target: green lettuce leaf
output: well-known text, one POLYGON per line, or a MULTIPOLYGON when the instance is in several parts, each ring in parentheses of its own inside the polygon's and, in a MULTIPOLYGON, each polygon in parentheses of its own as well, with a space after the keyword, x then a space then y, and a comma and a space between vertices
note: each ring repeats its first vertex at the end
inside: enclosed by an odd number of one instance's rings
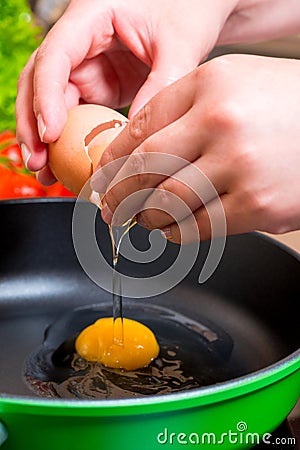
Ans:
POLYGON ((0 131, 8 129, 14 131, 16 126, 15 119, 15 103, 17 91, 17 83, 19 76, 29 57, 33 51, 37 48, 41 41, 42 37, 42 29, 36 25, 33 15, 26 0, 1 0, 0 9, 0 131))

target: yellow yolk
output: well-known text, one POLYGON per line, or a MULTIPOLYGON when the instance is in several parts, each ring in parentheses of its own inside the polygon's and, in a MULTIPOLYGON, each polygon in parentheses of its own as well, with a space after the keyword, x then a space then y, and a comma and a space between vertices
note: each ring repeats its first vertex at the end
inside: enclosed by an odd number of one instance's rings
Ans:
POLYGON ((153 332, 147 327, 141 323, 127 318, 123 318, 123 324, 121 319, 105 318, 101 318, 94 323, 83 330, 77 338, 75 345, 77 353, 83 358, 89 361, 95 361, 111 368, 116 368, 129 370, 133 370, 147 366, 158 356, 159 350, 159 346, 153 332))

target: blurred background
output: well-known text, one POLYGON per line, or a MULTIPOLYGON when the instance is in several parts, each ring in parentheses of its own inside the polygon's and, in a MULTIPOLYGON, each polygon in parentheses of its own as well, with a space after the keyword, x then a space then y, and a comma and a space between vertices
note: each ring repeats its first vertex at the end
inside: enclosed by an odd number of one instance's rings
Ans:
POLYGON ((67 6, 69 2, 68 0, 29 0, 29 4, 31 9, 36 15, 37 19, 43 27, 45 31, 48 31, 51 27, 58 19, 62 14, 67 6))
MULTIPOLYGON (((63 13, 69 2, 68 0, 1 0, 0 13, 0 199, 13 198, 25 196, 67 196, 72 195, 57 183, 52 193, 37 182, 33 174, 29 173, 22 164, 21 155, 15 137, 15 104, 17 80, 21 71, 30 55, 39 44, 45 35, 63 13)), ((253 44, 218 47, 214 49, 209 58, 228 53, 249 53, 268 56, 300 59, 300 35, 292 36, 280 39, 253 44)), ((278 238, 300 252, 300 231, 279 236, 278 238)))
POLYGON ((34 2, 30 3, 26 0, 1 0, 0 5, 0 201, 9 199, 35 197, 69 197, 73 195, 59 183, 46 187, 40 184, 33 173, 27 170, 23 163, 20 149, 16 139, 15 103, 17 90, 17 82, 20 74, 31 54, 38 46, 47 32, 62 13, 67 2, 59 1, 34 2))

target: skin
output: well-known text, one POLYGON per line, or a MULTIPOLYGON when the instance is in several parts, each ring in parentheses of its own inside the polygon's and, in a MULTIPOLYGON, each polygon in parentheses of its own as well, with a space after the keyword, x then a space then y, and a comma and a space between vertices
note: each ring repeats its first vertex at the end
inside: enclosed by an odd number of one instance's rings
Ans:
POLYGON ((195 68, 206 57, 216 44, 254 41, 296 32, 299 28, 299 0, 202 0, 176 0, 171 3, 167 0, 158 1, 146 0, 129 0, 125 2, 120 0, 71 0, 66 12, 50 31, 37 51, 32 55, 20 76, 16 104, 17 136, 23 151, 24 161, 30 170, 39 171, 39 179, 46 184, 53 182, 53 177, 47 168, 47 144, 54 141, 60 136, 66 120, 67 110, 80 102, 97 103, 116 109, 132 103, 129 117, 133 116, 150 98, 163 88, 195 68))
MULTIPOLYGON (((137 151, 143 153, 146 146, 151 151, 163 148, 165 152, 172 152, 176 146, 178 154, 192 162, 200 160, 199 166, 210 178, 220 195, 227 215, 229 233, 259 229, 276 232, 288 231, 299 227, 296 208, 289 195, 285 199, 286 209, 282 205, 288 189, 283 183, 275 182, 276 175, 282 178, 281 171, 284 165, 293 189, 299 189, 295 176, 299 155, 295 145, 298 125, 295 118, 299 112, 295 103, 295 91, 299 78, 299 63, 242 56, 222 57, 196 68, 217 44, 257 41, 300 32, 300 0, 188 0, 154 2, 149 0, 102 0, 73 0, 65 13, 49 33, 40 47, 32 56, 20 76, 16 106, 17 136, 28 168, 38 172, 39 179, 47 185, 55 181, 47 165, 47 144, 56 140, 60 135, 65 124, 67 109, 81 102, 100 103, 117 109, 132 102, 129 125, 102 157, 102 166, 113 158, 137 151), (181 141, 188 142, 189 156, 166 132, 177 127, 177 120, 182 129, 181 141), (276 139, 265 130, 277 130, 278 126, 289 132, 276 139), (235 191, 227 178, 236 180, 235 191), (272 70, 281 71, 282 76, 274 74, 272 70), (279 156, 284 151, 284 162, 279 156), (252 212, 247 214, 246 205, 252 212), (190 121, 184 122, 187 114, 190 121), (276 147, 268 145, 272 141, 276 147)), ((162 215, 156 213, 151 221, 146 213, 139 216, 140 223, 150 228, 159 227, 164 229, 168 238, 178 242, 177 229, 162 215)), ((107 195, 107 207, 103 214, 108 223, 114 211, 122 198, 121 190, 125 188, 131 193, 139 188, 139 182, 133 180, 130 186, 118 186, 107 195)), ((209 238, 205 209, 193 199, 192 206, 203 238, 209 238)), ((162 180, 148 182, 152 187, 162 180)), ((190 195, 185 192, 182 197, 189 199, 190 195)))
MULTIPOLYGON (((189 8, 186 7, 186 0, 175 0, 172 4, 167 0, 153 2, 152 0, 129 0, 125 2, 121 0, 76 0, 71 2, 66 12, 51 30, 38 50, 33 54, 20 76, 16 106, 17 128, 17 136, 22 148, 25 161, 29 169, 36 171, 43 169, 47 162, 47 143, 55 141, 60 135, 66 120, 67 109, 81 102, 102 104, 114 108, 125 106, 133 101, 130 116, 134 115, 137 110, 162 88, 192 70, 204 59, 214 46, 221 30, 238 0, 227 0, 225 6, 223 0, 189 0, 189 8), (205 26, 199 27, 198 16, 202 19, 205 26)), ((51 181, 49 170, 44 170, 39 179, 44 182, 51 181)))
MULTIPOLYGON (((210 239, 210 223, 206 210, 201 201, 189 187, 189 181, 192 177, 191 165, 184 166, 179 173, 185 173, 186 185, 173 179, 147 174, 148 155, 152 152, 172 154, 186 159, 202 171, 213 184, 222 202, 226 217, 228 235, 256 230, 280 233, 300 228, 300 187, 299 178, 300 156, 300 129, 299 125, 300 105, 300 94, 289 87, 297 85, 300 75, 300 61, 244 55, 230 55, 209 61, 158 94, 134 116, 125 129, 104 152, 100 164, 105 167, 108 163, 126 155, 131 155, 116 175, 113 170, 105 170, 105 179, 93 175, 92 188, 104 192, 117 174, 119 179, 131 174, 133 165, 137 175, 120 182, 106 192, 106 206, 102 213, 104 220, 110 223, 115 210, 127 196, 142 189, 157 187, 141 208, 147 208, 150 203, 172 209, 171 198, 166 198, 165 191, 170 192, 182 199, 190 208, 196 219, 201 239, 210 239), (136 154, 143 163, 138 164, 132 160, 136 154), (237 84, 236 79, 243 80, 243 84, 237 84)), ((165 232, 167 238, 175 242, 188 242, 194 238, 188 233, 191 216, 182 217, 177 225, 168 214, 158 210, 149 209, 139 214, 138 220, 142 226, 150 229, 159 228, 165 232), (182 226, 184 237, 180 236, 179 226, 182 226)), ((208 197, 210 204, 216 200, 208 197)))

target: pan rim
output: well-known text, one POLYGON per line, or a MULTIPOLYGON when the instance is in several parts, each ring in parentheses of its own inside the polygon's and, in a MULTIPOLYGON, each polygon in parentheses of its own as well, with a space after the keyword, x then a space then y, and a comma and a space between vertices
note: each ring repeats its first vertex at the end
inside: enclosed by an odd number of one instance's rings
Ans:
POLYGON ((41 203, 74 203, 78 199, 75 197, 26 197, 22 198, 2 199, 0 201, 0 205, 3 204, 20 204, 41 203))

